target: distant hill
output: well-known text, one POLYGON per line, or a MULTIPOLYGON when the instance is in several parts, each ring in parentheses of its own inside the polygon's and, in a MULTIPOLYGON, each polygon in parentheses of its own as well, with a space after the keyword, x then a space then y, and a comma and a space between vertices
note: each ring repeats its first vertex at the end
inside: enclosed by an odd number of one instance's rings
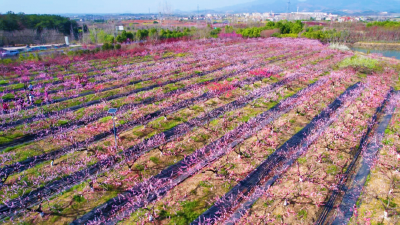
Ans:
MULTIPOLYGON (((377 12, 387 11, 388 12, 400 12, 400 0, 305 0, 301 1, 297 0, 290 0, 290 11, 293 12, 297 11, 297 7, 299 7, 299 11, 304 12, 312 12, 316 11, 333 12, 347 10, 351 13, 352 12, 372 11, 377 12)), ((288 0, 256 0, 252 2, 240 4, 222 8, 216 10, 220 11, 239 12, 267 12, 271 11, 278 12, 287 12, 287 4, 288 0)))

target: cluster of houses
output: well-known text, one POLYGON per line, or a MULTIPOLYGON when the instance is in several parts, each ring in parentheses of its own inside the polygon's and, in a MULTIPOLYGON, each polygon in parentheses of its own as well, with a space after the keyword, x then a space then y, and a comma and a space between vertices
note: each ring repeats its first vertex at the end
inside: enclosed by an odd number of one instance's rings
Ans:
POLYGON ((262 21, 269 21, 292 20, 307 20, 322 21, 329 22, 327 21, 344 22, 371 21, 375 20, 369 17, 359 16, 340 16, 335 14, 320 12, 300 12, 282 13, 267 12, 263 13, 247 13, 225 14, 210 14, 191 16, 182 16, 177 19, 183 21, 206 20, 206 21, 213 20, 223 21, 227 20, 237 22, 262 21))
POLYGON ((327 21, 348 22, 365 21, 369 20, 365 17, 361 16, 341 16, 329 13, 317 12, 302 12, 280 13, 267 12, 265 13, 248 13, 234 14, 235 18, 241 19, 245 21, 251 20, 256 21, 263 21, 267 20, 271 21, 290 20, 304 20, 327 21))
POLYGON ((236 13, 232 14, 226 13, 206 13, 202 13, 182 14, 173 14, 163 15, 162 13, 146 14, 139 14, 135 15, 131 14, 112 15, 114 14, 96 15, 87 15, 71 16, 70 18, 81 22, 92 23, 105 23, 109 21, 144 20, 155 20, 159 21, 168 20, 172 20, 189 22, 198 21, 205 21, 209 22, 216 21, 221 21, 242 22, 244 23, 252 21, 269 21, 292 20, 306 20, 323 21, 327 22, 331 21, 338 22, 349 22, 366 21, 385 20, 392 19, 386 12, 380 13, 382 15, 376 16, 342 16, 334 14, 321 12, 302 12, 280 13, 269 12, 259 13, 236 13))

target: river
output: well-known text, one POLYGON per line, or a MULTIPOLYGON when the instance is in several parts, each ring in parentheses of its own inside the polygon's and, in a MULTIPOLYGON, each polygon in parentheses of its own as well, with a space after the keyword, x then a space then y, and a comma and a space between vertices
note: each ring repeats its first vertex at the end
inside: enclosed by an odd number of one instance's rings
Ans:
POLYGON ((379 53, 386 57, 393 57, 397 59, 400 59, 400 51, 396 50, 380 50, 372 49, 362 48, 354 47, 350 50, 357 51, 367 53, 369 51, 371 53, 379 53))

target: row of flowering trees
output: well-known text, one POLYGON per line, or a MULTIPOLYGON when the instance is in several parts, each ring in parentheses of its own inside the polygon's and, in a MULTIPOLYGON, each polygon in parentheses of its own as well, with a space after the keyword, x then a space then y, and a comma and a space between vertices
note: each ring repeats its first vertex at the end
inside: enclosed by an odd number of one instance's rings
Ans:
MULTIPOLYGON (((245 206, 253 192, 236 195, 228 201, 218 199, 250 174, 271 154, 279 155, 276 149, 305 127, 311 126, 313 134, 324 135, 330 127, 322 134, 325 120, 307 125, 348 87, 363 79, 355 71, 343 69, 337 72, 332 72, 333 65, 353 54, 329 49, 317 42, 308 40, 264 39, 226 41, 218 42, 192 41, 194 51, 185 50, 186 42, 165 44, 174 45, 178 52, 175 56, 150 62, 139 59, 134 65, 117 65, 104 74, 96 74, 100 87, 94 96, 102 96, 103 89, 112 86, 129 74, 142 81, 122 88, 106 97, 101 97, 99 102, 91 106, 84 105, 93 100, 86 96, 81 96, 78 110, 63 111, 63 105, 49 104, 48 120, 41 120, 39 109, 26 109, 21 111, 35 113, 4 115, 5 133, 10 137, 17 131, 16 124, 9 120, 20 121, 38 116, 23 127, 25 135, 38 134, 34 141, 8 149, 0 154, 2 165, 0 169, 2 203, 0 210, 2 217, 11 216, 13 220, 39 223, 63 216, 73 208, 76 213, 64 220, 75 223, 117 221, 128 218, 137 221, 158 221, 177 223, 179 215, 188 218, 185 223, 191 222, 214 204, 224 204, 231 201, 239 207, 245 206), (117 149, 112 135, 113 120, 104 112, 111 107, 119 107, 116 120, 117 132, 117 149), (106 77, 116 78, 107 86, 106 77), (101 204, 104 210, 95 210, 101 204), (189 211, 194 212, 189 216, 185 214, 189 211)), ((249 187, 248 192, 254 187, 263 202, 265 194, 272 190, 280 199, 264 205, 282 204, 289 214, 269 216, 261 215, 257 206, 251 209, 249 216, 244 216, 242 221, 290 221, 294 211, 299 219, 305 218, 305 214, 313 212, 307 208, 291 207, 298 200, 288 195, 284 199, 276 189, 288 173, 291 177, 299 175, 290 169, 285 173, 284 165, 272 163, 275 175, 283 175, 269 190, 262 190, 260 183, 249 187)), ((365 86, 361 102, 372 96, 376 96, 376 104, 366 104, 366 115, 379 103, 380 96, 388 87, 388 78, 394 73, 387 71, 387 75, 371 76, 354 86, 359 91, 365 86), (386 84, 381 92, 376 91, 381 84, 386 84)), ((358 107, 349 105, 351 99, 341 98, 335 106, 342 106, 336 115, 336 108, 324 111, 328 124, 349 114, 346 110, 358 107)), ((294 184, 304 184, 308 178, 302 176, 307 164, 301 156, 293 165, 300 170, 300 178, 294 178, 294 184)), ((312 136, 302 135, 312 145, 303 154, 308 154, 314 147, 312 136)), ((158 55, 165 46, 154 46, 149 53, 158 55)), ((223 211, 220 217, 228 218, 233 211, 223 211)), ((356 134, 352 143, 359 138, 359 130, 353 130, 356 134)), ((296 156, 304 152, 291 149, 296 156)), ((338 136, 328 136, 330 140, 336 141, 338 136)), ((355 117, 362 121, 367 121, 366 117, 355 117)), ((297 196, 301 201, 305 194, 297 196)), ((361 130, 365 123, 360 123, 361 130)))

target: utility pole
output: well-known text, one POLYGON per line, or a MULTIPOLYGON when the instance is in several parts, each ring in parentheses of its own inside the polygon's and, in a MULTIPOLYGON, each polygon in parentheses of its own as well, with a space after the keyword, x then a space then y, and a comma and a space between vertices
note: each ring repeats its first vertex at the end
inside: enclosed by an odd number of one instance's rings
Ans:
POLYGON ((84 23, 82 23, 82 46, 84 43, 84 23))
POLYGON ((199 12, 199 4, 197 7, 198 14, 197 12, 197 22, 199 22, 200 13, 199 12))
POLYGON ((118 109, 116 108, 112 108, 108 110, 108 113, 112 115, 113 125, 114 135, 115 143, 115 147, 117 150, 118 146, 117 137, 116 133, 115 120, 116 113, 118 109))

